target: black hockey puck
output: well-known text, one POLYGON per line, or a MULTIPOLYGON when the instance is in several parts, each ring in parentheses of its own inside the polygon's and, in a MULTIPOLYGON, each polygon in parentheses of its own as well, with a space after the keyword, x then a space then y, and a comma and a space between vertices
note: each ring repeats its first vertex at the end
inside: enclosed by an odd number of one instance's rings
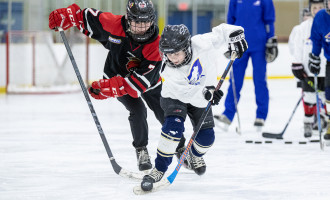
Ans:
POLYGON ((143 180, 141 183, 141 187, 143 191, 151 191, 153 188, 153 183, 152 182, 143 180))
POLYGON ((268 140, 264 142, 267 144, 273 143, 271 142, 273 141, 268 141, 268 140))
POLYGON ((246 140, 245 143, 253 143, 253 141, 251 140, 246 140))
POLYGON ((320 142, 320 140, 310 140, 311 143, 316 143, 320 142))
POLYGON ((253 143, 258 144, 262 144, 262 141, 256 141, 253 143))
POLYGON ((285 141, 285 144, 292 144, 292 141, 285 141))
POLYGON ((307 144, 307 142, 305 141, 299 141, 299 144, 307 144))

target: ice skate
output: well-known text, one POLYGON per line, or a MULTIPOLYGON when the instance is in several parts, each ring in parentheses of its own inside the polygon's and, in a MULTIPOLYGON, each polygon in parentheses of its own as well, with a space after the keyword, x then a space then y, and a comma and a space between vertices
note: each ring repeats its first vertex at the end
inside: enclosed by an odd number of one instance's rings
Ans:
POLYGON ((137 162, 138 167, 140 171, 143 171, 148 170, 152 168, 152 163, 151 165, 150 157, 148 153, 148 151, 146 147, 138 147, 140 148, 136 148, 137 162))
POLYGON ((221 114, 223 115, 214 115, 214 117, 215 125, 224 131, 226 131, 227 132, 229 127, 231 123, 231 121, 226 117, 228 116, 221 114))
POLYGON ((190 149, 187 155, 187 157, 189 168, 190 169, 194 170, 194 171, 196 174, 201 176, 202 175, 206 172, 206 165, 204 160, 203 157, 199 157, 194 155, 190 149))
POLYGON ((304 125, 304 137, 307 138, 311 138, 313 133, 312 127, 313 129, 313 125, 314 124, 305 122, 304 125))
MULTIPOLYGON (((184 146, 180 148, 179 148, 175 154, 179 163, 180 159, 181 156, 184 152, 186 147, 184 146)), ((187 156, 184 160, 183 166, 188 169, 189 169, 188 166, 189 168, 187 158, 187 156)))
POLYGON ((326 146, 330 146, 330 132, 329 119, 328 122, 328 126, 326 134, 325 133, 323 137, 324 139, 324 143, 326 146))
POLYGON ((164 176, 164 172, 160 171, 159 171, 155 168, 153 168, 150 174, 144 176, 142 182, 141 181, 141 186, 142 190, 147 191, 148 191, 152 190, 153 186, 153 183, 159 182, 163 177, 164 176))
MULTIPOLYGON (((321 124, 322 130, 325 130, 327 128, 327 124, 328 124, 326 120, 327 116, 321 113, 320 114, 321 124)), ((314 118, 313 129, 314 130, 318 130, 318 123, 316 115, 314 118)))
POLYGON ((257 131, 260 132, 261 132, 262 129, 264 125, 264 119, 258 118, 257 117, 254 123, 254 125, 257 131))

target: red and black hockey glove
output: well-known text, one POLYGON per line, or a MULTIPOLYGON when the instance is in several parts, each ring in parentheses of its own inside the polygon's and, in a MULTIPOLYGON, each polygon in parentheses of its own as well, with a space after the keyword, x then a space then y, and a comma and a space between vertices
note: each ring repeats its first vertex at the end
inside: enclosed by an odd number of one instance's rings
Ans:
POLYGON ((220 90, 215 91, 215 87, 213 86, 206 86, 203 90, 203 94, 205 99, 208 101, 210 101, 212 105, 218 105, 223 95, 223 92, 220 90))
POLYGON ((307 78, 307 75, 304 69, 304 65, 303 67, 302 63, 292 63, 292 67, 291 65, 293 75, 300 80, 304 80, 302 79, 307 78))
POLYGON ((124 78, 117 76, 119 77, 114 77, 110 79, 102 79, 98 81, 93 82, 91 87, 88 90, 91 96, 96 99, 103 100, 111 97, 116 98, 116 97, 120 97, 127 94, 124 87, 124 78))
POLYGON ((61 29, 66 30, 69 28, 73 26, 78 26, 78 25, 83 23, 83 15, 81 10, 79 6, 75 4, 71 4, 68 8, 63 8, 57 9, 51 12, 49 16, 49 28, 53 30, 57 31, 57 28, 63 28, 61 29))

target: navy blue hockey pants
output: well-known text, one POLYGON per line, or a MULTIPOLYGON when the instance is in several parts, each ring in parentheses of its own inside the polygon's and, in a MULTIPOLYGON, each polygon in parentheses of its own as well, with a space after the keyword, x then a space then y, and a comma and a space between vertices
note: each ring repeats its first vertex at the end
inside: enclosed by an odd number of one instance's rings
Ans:
MULTIPOLYGON (((236 95, 238 102, 240 98, 240 92, 243 84, 245 73, 248 63, 250 56, 252 60, 253 70, 253 80, 255 88, 256 103, 257 105, 256 118, 266 119, 268 112, 269 98, 269 94, 267 86, 266 75, 266 66, 267 64, 265 58, 265 51, 256 51, 252 52, 246 51, 240 59, 236 59, 233 65, 234 78, 235 82, 236 90, 237 94, 236 95)), ((227 116, 229 120, 233 120, 235 113, 235 103, 233 93, 232 82, 230 77, 230 83, 227 94, 225 102, 225 110, 223 114, 227 116)))

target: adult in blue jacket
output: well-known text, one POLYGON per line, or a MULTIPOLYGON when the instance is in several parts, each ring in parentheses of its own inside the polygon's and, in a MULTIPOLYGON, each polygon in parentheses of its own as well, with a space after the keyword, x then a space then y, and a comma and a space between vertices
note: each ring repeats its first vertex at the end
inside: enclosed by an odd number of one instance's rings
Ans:
MULTIPOLYGON (((316 14, 312 25, 311 34, 311 39, 313 43, 312 51, 309 55, 309 68, 312 73, 318 75, 320 71, 320 57, 321 49, 323 48, 325 57, 327 61, 326 66, 325 90, 327 113, 329 116, 330 112, 330 8, 329 3, 330 5, 330 0, 324 0, 325 9, 321 10, 316 14)), ((330 146, 330 126, 329 124, 330 120, 328 120, 328 126, 326 134, 325 133, 324 138, 330 146)))
MULTIPOLYGON (((256 103, 257 104, 256 119, 254 125, 258 127, 262 127, 266 118, 268 113, 269 95, 266 78, 266 68, 267 62, 271 62, 274 61, 278 53, 277 44, 277 40, 274 34, 275 10, 272 0, 230 0, 229 9, 227 19, 227 23, 230 24, 242 26, 245 30, 246 41, 248 42, 248 49, 244 55, 239 59, 236 60, 233 65, 233 71, 235 83, 237 102, 240 97, 240 92, 243 84, 245 73, 248 63, 249 58, 251 57, 253 66, 253 79, 255 87, 256 103)), ((232 82, 231 80, 225 102, 225 110, 221 116, 215 116, 221 128, 227 130, 233 119, 236 111, 233 90, 232 82)))

